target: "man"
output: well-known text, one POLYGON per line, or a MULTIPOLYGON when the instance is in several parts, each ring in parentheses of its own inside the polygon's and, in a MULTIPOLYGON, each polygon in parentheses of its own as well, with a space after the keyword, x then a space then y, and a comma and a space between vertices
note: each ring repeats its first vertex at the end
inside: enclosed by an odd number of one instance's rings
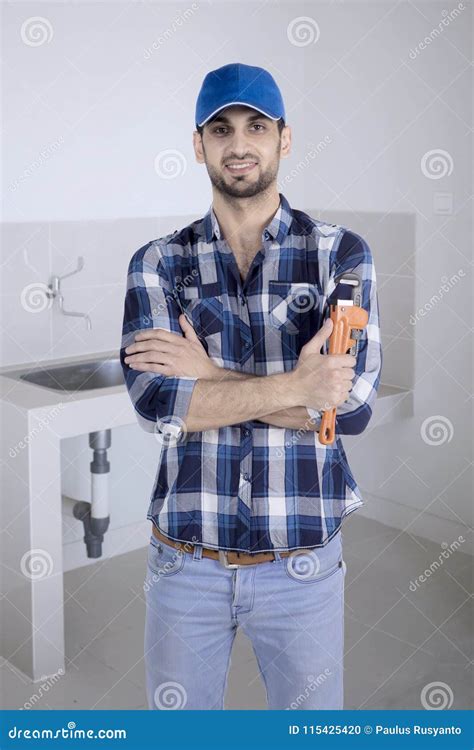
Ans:
POLYGON ((148 701, 151 709, 222 709, 232 644, 238 626, 251 639, 271 709, 341 709, 343 705, 343 603, 345 563, 342 556, 341 519, 364 503, 348 465, 339 434, 360 434, 369 422, 380 378, 381 358, 376 280, 370 249, 362 238, 343 227, 324 223, 294 209, 277 189, 278 163, 290 153, 291 135, 278 85, 266 70, 241 64, 229 64, 206 75, 197 100, 194 145, 197 162, 205 164, 212 184, 213 202, 204 218, 140 248, 131 258, 125 303, 121 356, 127 387, 141 426, 159 437, 161 456, 147 517, 152 521, 146 584, 145 657, 148 701), (356 355, 326 353, 333 322, 328 318, 329 300, 345 294, 337 278, 350 271, 361 279, 361 305, 369 312, 369 321, 360 338, 356 355), (322 410, 337 407, 335 442, 327 446, 318 441, 322 410))

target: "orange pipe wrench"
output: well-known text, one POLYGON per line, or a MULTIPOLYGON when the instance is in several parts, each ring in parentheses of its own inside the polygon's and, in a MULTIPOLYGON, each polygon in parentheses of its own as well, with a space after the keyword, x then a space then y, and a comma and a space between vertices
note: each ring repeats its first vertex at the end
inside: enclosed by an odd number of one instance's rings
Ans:
MULTIPOLYGON (((348 273, 343 275, 338 279, 337 284, 347 284, 353 287, 352 299, 338 299, 335 304, 330 304, 330 317, 333 322, 333 329, 329 341, 328 354, 346 354, 350 348, 352 354, 356 355, 357 349, 357 342, 360 337, 360 333, 366 326, 368 322, 368 312, 357 304, 360 300, 360 279, 356 274, 348 273)), ((326 445, 331 444, 335 439, 336 406, 331 409, 323 412, 319 432, 319 442, 326 445)))

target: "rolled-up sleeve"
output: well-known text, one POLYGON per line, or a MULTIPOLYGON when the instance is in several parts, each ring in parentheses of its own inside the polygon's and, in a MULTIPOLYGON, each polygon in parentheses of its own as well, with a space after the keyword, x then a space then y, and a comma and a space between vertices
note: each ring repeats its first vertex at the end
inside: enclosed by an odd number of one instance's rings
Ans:
MULTIPOLYGON (((336 280, 344 273, 350 272, 358 275, 361 282, 361 305, 368 313, 368 324, 361 332, 357 347, 355 373, 348 399, 336 408, 336 434, 359 434, 365 430, 372 415, 380 381, 382 366, 382 356, 379 311, 375 268, 371 251, 366 241, 354 232, 344 229, 334 250, 331 254, 330 273, 327 288, 325 292, 327 300, 338 298, 338 287, 336 280)), ((328 339, 323 346, 323 353, 328 354, 328 339)), ((325 318, 331 315, 328 302, 325 318)), ((316 418, 318 413, 308 409, 309 413, 316 418)))
POLYGON ((139 330, 162 328, 183 335, 178 319, 181 312, 176 295, 170 283, 158 241, 153 241, 136 251, 129 263, 124 307, 120 359, 128 392, 136 413, 138 423, 146 432, 157 432, 176 433, 184 428, 193 391, 197 378, 193 377, 169 376, 157 373, 139 371, 131 369, 125 361, 125 348, 135 342, 135 335, 139 330))

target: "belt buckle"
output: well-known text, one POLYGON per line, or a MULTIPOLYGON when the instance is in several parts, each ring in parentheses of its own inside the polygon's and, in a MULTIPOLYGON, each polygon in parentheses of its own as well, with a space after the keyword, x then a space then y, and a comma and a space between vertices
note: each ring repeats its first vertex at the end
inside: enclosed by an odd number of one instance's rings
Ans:
POLYGON ((219 550, 218 553, 219 562, 226 568, 229 569, 237 569, 241 567, 243 567, 243 565, 238 564, 234 563, 232 564, 228 562, 228 557, 227 559, 228 551, 224 550, 219 550))

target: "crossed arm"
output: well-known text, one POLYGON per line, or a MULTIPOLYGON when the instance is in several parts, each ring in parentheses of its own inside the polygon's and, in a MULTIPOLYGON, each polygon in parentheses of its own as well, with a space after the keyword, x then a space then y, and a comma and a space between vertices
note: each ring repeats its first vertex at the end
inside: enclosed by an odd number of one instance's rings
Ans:
POLYGON ((124 363, 138 371, 159 373, 163 375, 191 378, 197 378, 186 413, 186 423, 188 431, 198 431, 253 420, 284 428, 315 430, 319 422, 309 415, 305 407, 293 404, 297 396, 289 387, 287 375, 259 376, 219 367, 210 360, 186 317, 181 314, 179 320, 184 336, 162 329, 141 330, 135 337, 135 343, 125 349, 124 363))
MULTIPOLYGON (((318 412, 328 402, 313 393, 321 383, 321 378, 312 375, 307 386, 302 383, 300 362, 305 345, 294 371, 268 376, 258 376, 219 368, 210 360, 190 324, 189 332, 185 332, 186 318, 180 314, 167 266, 158 241, 152 241, 138 250, 132 257, 128 270, 120 355, 126 384, 139 424, 145 431, 154 432, 160 420, 184 422, 188 430, 195 431, 255 420, 282 428, 318 430, 320 419, 318 412), (158 340, 161 353, 157 359, 155 346, 158 340), (184 350, 192 356, 181 359, 184 350), (180 351, 175 350, 179 339, 180 351)), ((356 368, 349 397, 337 407, 336 418, 336 432, 344 434, 358 434, 364 430, 371 416, 380 378, 382 360, 375 272, 369 247, 362 238, 345 230, 337 247, 331 253, 324 293, 328 297, 334 290, 336 277, 344 271, 357 271, 362 281, 362 305, 369 313, 369 323, 360 340, 356 361, 345 364, 356 368)), ((321 351, 321 340, 313 353, 321 351)), ((311 374, 311 366, 305 368, 311 374)))

